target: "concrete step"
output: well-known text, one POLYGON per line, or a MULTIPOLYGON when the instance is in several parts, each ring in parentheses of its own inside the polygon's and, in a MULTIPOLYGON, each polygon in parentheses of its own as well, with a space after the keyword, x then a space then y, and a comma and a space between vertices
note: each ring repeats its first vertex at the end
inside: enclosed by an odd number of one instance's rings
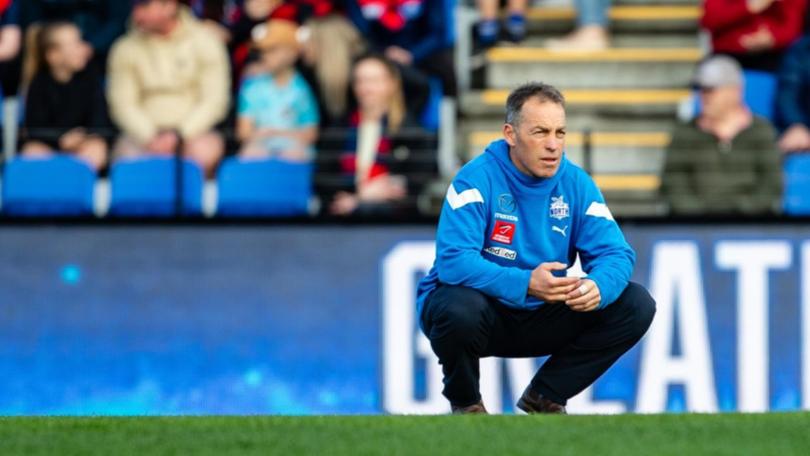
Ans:
MULTIPOLYGON (((566 110, 570 119, 573 115, 591 113, 604 113, 614 116, 618 115, 641 116, 661 115, 674 117, 679 104, 690 96, 690 91, 685 89, 668 88, 660 89, 600 89, 585 88, 562 90, 566 100, 566 110)), ((497 119, 503 119, 505 105, 510 89, 489 89, 482 91, 464 93, 460 98, 460 111, 466 117, 497 119)))
MULTIPOLYGON (((702 7, 695 5, 662 4, 664 5, 618 5, 611 7, 608 13, 610 31, 677 31, 697 33, 699 29, 699 22, 702 12, 702 7)), ((532 7, 527 14, 529 33, 552 30, 558 32, 573 29, 576 21, 576 10, 569 6, 532 7)))
POLYGON ((606 200, 613 215, 619 218, 634 217, 638 218, 655 217, 662 217, 668 214, 665 204, 656 197, 651 197, 644 201, 627 200, 611 195, 606 195, 606 200))
POLYGON ((609 89, 687 87, 696 65, 702 55, 700 48, 613 48, 601 51, 556 51, 535 47, 497 47, 487 51, 486 87, 491 88, 510 88, 530 80, 541 80, 565 89, 580 88, 609 89))
MULTIPOLYGON (((656 49, 665 48, 697 48, 700 44, 699 35, 692 33, 685 34, 640 32, 638 33, 630 32, 611 33, 611 48, 652 48, 656 49)), ((498 43, 500 47, 519 47, 542 48, 546 47, 548 40, 562 37, 563 32, 556 32, 549 30, 542 30, 530 36, 520 44, 515 44, 507 42, 498 43)))
MULTIPOLYGON (((640 6, 649 6, 660 5, 664 6, 669 5, 688 5, 701 7, 702 0, 614 0, 612 4, 617 5, 640 6)), ((539 4, 549 4, 553 3, 558 6, 565 5, 569 5, 573 2, 569 0, 563 0, 552 2, 548 0, 541 0, 539 4)))
POLYGON ((660 187, 660 179, 659 175, 653 174, 594 174, 593 178, 599 188, 605 192, 639 192, 643 193, 648 192, 652 193, 657 192, 660 187))
MULTIPOLYGON (((637 116, 602 114, 578 114, 569 112, 566 123, 569 132, 591 131, 596 132, 626 132, 631 133, 668 132, 672 130, 678 121, 674 116, 659 116, 655 115, 637 116)), ((503 115, 496 118, 480 118, 464 119, 460 125, 457 138, 459 147, 470 147, 467 142, 471 139, 471 135, 476 132, 500 132, 503 121, 503 115)))

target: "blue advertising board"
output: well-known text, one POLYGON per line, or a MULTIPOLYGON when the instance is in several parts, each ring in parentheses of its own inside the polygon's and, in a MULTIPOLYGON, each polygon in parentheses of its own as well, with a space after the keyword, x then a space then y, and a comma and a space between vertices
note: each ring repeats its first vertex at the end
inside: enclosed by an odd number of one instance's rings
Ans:
MULTIPOLYGON (((413 302, 416 283, 433 261, 433 226, 87 226, 9 226, 0 228, 0 414, 311 414, 444 413, 450 408, 441 396, 441 371, 425 339, 416 328, 413 302)), ((633 280, 649 287, 659 306, 649 334, 593 386, 569 402, 572 413, 604 413, 682 411, 752 411, 810 409, 810 226, 798 225, 627 225, 624 233, 639 255, 633 280)), ((482 393, 490 410, 508 412, 542 359, 486 359, 482 361, 482 393)))

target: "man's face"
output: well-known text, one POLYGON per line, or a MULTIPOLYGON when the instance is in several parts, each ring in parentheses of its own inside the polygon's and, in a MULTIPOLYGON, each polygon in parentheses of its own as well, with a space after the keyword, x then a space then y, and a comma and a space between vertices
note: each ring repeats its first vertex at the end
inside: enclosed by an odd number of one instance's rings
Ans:
POLYGON ((565 124, 566 120, 563 106, 549 101, 542 101, 536 97, 532 97, 523 104, 517 125, 505 124, 503 130, 505 138, 510 147, 510 157, 517 168, 525 174, 538 178, 546 178, 553 177, 559 168, 564 150, 566 129, 565 124))
POLYGON ((148 33, 154 33, 161 34, 165 33, 173 19, 176 17, 178 6, 176 1, 172 0, 152 0, 136 4, 132 11, 132 20, 136 27, 148 33))
POLYGON ((742 87, 735 85, 722 86, 711 88, 701 88, 700 95, 703 115, 709 118, 719 118, 739 107, 742 102, 742 87))

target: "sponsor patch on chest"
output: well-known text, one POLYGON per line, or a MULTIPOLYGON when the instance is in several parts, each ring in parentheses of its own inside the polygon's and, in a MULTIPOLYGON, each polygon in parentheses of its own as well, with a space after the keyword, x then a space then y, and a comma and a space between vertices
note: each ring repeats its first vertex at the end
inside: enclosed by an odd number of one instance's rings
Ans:
POLYGON ((497 242, 505 244, 512 244, 513 239, 516 225, 513 223, 506 222, 502 220, 496 220, 496 222, 490 239, 497 242))

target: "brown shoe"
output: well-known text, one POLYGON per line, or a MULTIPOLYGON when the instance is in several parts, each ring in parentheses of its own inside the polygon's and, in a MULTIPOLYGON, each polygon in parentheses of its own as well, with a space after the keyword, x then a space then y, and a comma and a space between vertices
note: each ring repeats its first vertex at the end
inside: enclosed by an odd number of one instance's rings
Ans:
POLYGON ((452 410, 452 414, 488 414, 487 410, 486 410, 482 401, 479 401, 478 403, 465 407, 451 406, 452 410))
POLYGON ((527 387, 523 394, 517 403, 517 407, 529 414, 567 414, 565 406, 552 401, 544 397, 540 394, 527 387))

